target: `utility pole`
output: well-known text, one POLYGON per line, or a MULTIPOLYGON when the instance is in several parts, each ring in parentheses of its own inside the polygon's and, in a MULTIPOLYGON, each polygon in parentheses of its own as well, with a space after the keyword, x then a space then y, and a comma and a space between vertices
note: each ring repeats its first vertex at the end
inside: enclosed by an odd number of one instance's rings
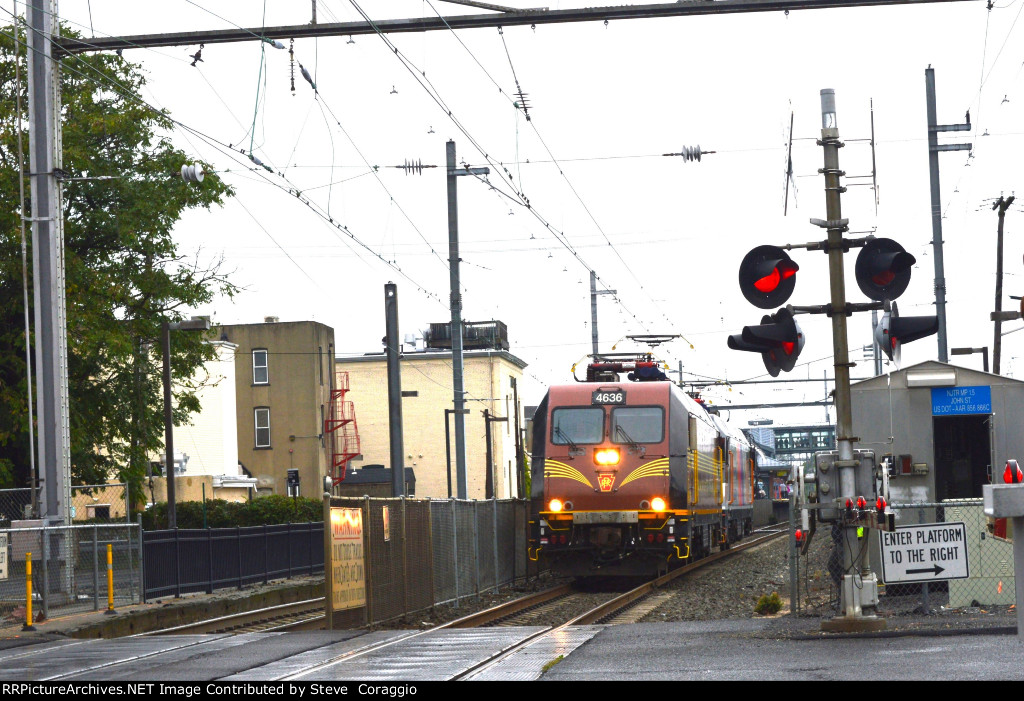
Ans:
POLYGON ((616 290, 606 290, 598 291, 596 288, 596 272, 591 269, 590 274, 591 314, 592 346, 592 353, 595 358, 598 354, 598 335, 597 312, 597 296, 607 294, 616 294, 616 290))
POLYGON ((455 142, 450 140, 446 144, 447 190, 449 241, 450 292, 452 358, 453 376, 453 396, 455 416, 455 442, 457 485, 457 498, 468 499, 465 433, 465 396, 463 380, 463 346, 461 310, 462 302, 460 287, 457 192, 457 176, 489 174, 489 168, 484 167, 456 169, 455 142))
POLYGON ((57 63, 51 56, 52 41, 58 29, 54 19, 58 16, 56 0, 30 0, 26 8, 27 18, 30 178, 33 268, 35 311, 35 350, 37 379, 37 452, 42 484, 39 515, 47 525, 70 525, 70 459, 64 259, 64 238, 60 191, 57 175, 61 165, 60 102, 59 78, 54 74, 57 63))
POLYGON ((933 235, 932 243, 934 252, 936 314, 938 318, 938 361, 948 363, 946 319, 945 309, 946 301, 946 289, 944 275, 940 193, 938 153, 944 151, 971 150, 972 143, 938 144, 938 132, 949 131, 969 131, 971 127, 969 110, 965 116, 965 123, 950 125, 937 125, 934 69, 930 66, 925 70, 928 132, 929 165, 931 192, 931 211, 933 235))
MULTIPOLYGON (((856 439, 853 434, 849 358, 846 317, 847 304, 843 260, 845 243, 843 234, 848 228, 848 220, 842 218, 840 195, 846 189, 840 185, 840 177, 844 174, 839 167, 838 151, 843 145, 839 137, 834 89, 822 89, 821 94, 822 129, 819 143, 824 149, 824 166, 821 172, 825 179, 827 221, 811 221, 828 230, 826 245, 829 260, 834 360, 837 458, 834 466, 839 472, 839 497, 843 500, 855 500, 857 496, 857 474, 863 467, 854 453, 853 444, 856 439)), ((885 620, 873 615, 862 615, 865 609, 872 609, 877 602, 877 583, 865 559, 867 549, 859 546, 858 534, 864 523, 844 523, 842 527, 845 547, 841 548, 844 572, 841 591, 842 615, 822 624, 823 630, 863 631, 885 629, 885 620)))
POLYGON ((516 494, 521 499, 530 497, 524 494, 524 473, 525 467, 524 462, 522 433, 520 425, 520 409, 516 377, 511 377, 510 380, 513 393, 513 400, 515 439, 516 463, 516 494))
POLYGON ((997 246, 995 301, 995 310, 992 316, 994 327, 993 360, 993 374, 1000 375, 1001 348, 1002 296, 1003 260, 1003 237, 1005 213, 1015 199, 1014 194, 1005 199, 1002 195, 993 205, 993 210, 998 210, 997 246))
POLYGON ((404 449, 402 411, 402 400, 399 352, 400 348, 397 285, 389 281, 385 286, 385 305, 386 325, 385 346, 388 382, 390 455, 392 474, 392 497, 396 498, 404 496, 404 449))

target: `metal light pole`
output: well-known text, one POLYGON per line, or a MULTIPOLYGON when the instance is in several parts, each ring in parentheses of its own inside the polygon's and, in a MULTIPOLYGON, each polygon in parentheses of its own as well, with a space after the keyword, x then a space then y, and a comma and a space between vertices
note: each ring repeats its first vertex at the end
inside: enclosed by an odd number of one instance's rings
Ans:
POLYGON ((937 125, 936 92, 934 70, 929 66, 926 70, 926 104, 928 128, 928 141, 932 223, 933 237, 932 241, 935 273, 935 300, 938 323, 938 361, 947 363, 946 292, 944 268, 941 214, 941 204, 938 153, 943 151, 968 150, 972 148, 972 143, 938 144, 938 131, 967 131, 971 128, 969 112, 965 115, 965 123, 952 125, 937 125))
POLYGON ((590 275, 591 312, 592 348, 593 356, 596 358, 598 354, 598 334, 597 311, 597 296, 604 294, 616 294, 616 290, 606 290, 598 291, 596 288, 596 272, 591 269, 590 275))
POLYGON ((385 304, 386 326, 385 346, 387 368, 389 411, 389 435, 390 459, 392 470, 392 496, 396 498, 404 495, 404 448, 399 349, 400 351, 398 312, 397 285, 389 281, 385 286, 385 304))
POLYGON ((989 372, 988 347, 983 347, 979 348, 951 348, 950 351, 951 355, 967 355, 977 353, 982 354, 983 358, 983 369, 985 373, 989 372))
POLYGON ((165 433, 165 473, 167 481, 167 503, 168 529, 176 529, 176 503, 173 432, 170 356, 170 330, 210 330, 210 320, 206 318, 195 317, 191 320, 179 322, 163 322, 161 339, 163 363, 163 382, 165 433))
POLYGON ((1001 348, 1002 294, 1003 262, 1003 240, 1004 220, 1006 211, 1016 198, 1012 195, 1006 198, 1001 196, 993 205, 993 209, 998 211, 997 246, 996 282, 995 293, 995 311, 992 317, 994 324, 993 362, 993 371, 996 375, 1000 374, 1001 348))
POLYGON ((456 169, 455 143, 450 140, 446 144, 447 192, 449 239, 450 297, 453 382, 453 397, 455 416, 455 444, 458 499, 468 499, 465 433, 465 394, 463 386, 463 349, 461 309, 462 301, 460 288, 457 192, 457 176, 489 174, 489 167, 456 169))
POLYGON ((493 462, 492 439, 491 422, 508 422, 508 417, 496 417, 490 414, 489 410, 485 409, 482 412, 485 424, 485 439, 486 443, 485 452, 486 468, 485 499, 497 499, 497 489, 493 462))

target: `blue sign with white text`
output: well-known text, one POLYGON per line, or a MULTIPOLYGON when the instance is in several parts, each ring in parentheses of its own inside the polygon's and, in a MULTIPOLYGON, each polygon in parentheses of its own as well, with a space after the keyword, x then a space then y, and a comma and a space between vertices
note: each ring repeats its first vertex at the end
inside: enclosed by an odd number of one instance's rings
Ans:
POLYGON ((935 416, 982 414, 992 414, 991 395, 991 388, 987 386, 969 386, 963 387, 931 388, 932 412, 935 416))

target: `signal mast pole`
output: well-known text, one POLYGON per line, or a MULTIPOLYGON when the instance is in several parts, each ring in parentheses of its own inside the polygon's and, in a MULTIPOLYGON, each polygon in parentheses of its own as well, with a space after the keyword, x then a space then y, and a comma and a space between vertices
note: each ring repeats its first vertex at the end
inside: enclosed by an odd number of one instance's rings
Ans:
MULTIPOLYGON (((834 358, 837 456, 835 466, 839 471, 840 499, 844 501, 857 498, 857 473, 861 468, 860 460, 855 457, 853 447, 852 411, 850 381, 850 367, 846 319, 847 313, 843 260, 845 244, 843 234, 848 228, 848 220, 842 218, 840 195, 846 189, 840 185, 840 177, 845 173, 839 169, 838 151, 843 145, 839 138, 834 89, 822 89, 820 93, 822 117, 821 144, 824 151, 824 166, 821 171, 825 178, 826 206, 827 221, 811 220, 828 231, 827 243, 829 259, 834 358)), ((859 547, 857 535, 863 524, 844 523, 842 552, 844 572, 841 589, 841 606, 844 615, 822 623, 822 629, 849 631, 880 630, 886 627, 885 620, 873 615, 863 615, 864 609, 874 609, 877 589, 874 578, 864 559, 867 548, 859 547)))

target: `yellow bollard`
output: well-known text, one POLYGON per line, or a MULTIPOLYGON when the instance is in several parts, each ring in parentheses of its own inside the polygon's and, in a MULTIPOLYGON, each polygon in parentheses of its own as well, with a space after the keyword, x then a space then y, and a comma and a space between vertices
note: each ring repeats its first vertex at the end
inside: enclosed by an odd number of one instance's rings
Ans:
POLYGON ((114 605, 114 585, 112 559, 112 544, 107 544, 107 574, 108 596, 108 607, 105 614, 110 615, 115 614, 114 605))
POLYGON ((36 630, 32 624, 33 620, 32 609, 32 564, 31 553, 26 553, 26 620, 22 630, 25 631, 32 631, 36 630))

